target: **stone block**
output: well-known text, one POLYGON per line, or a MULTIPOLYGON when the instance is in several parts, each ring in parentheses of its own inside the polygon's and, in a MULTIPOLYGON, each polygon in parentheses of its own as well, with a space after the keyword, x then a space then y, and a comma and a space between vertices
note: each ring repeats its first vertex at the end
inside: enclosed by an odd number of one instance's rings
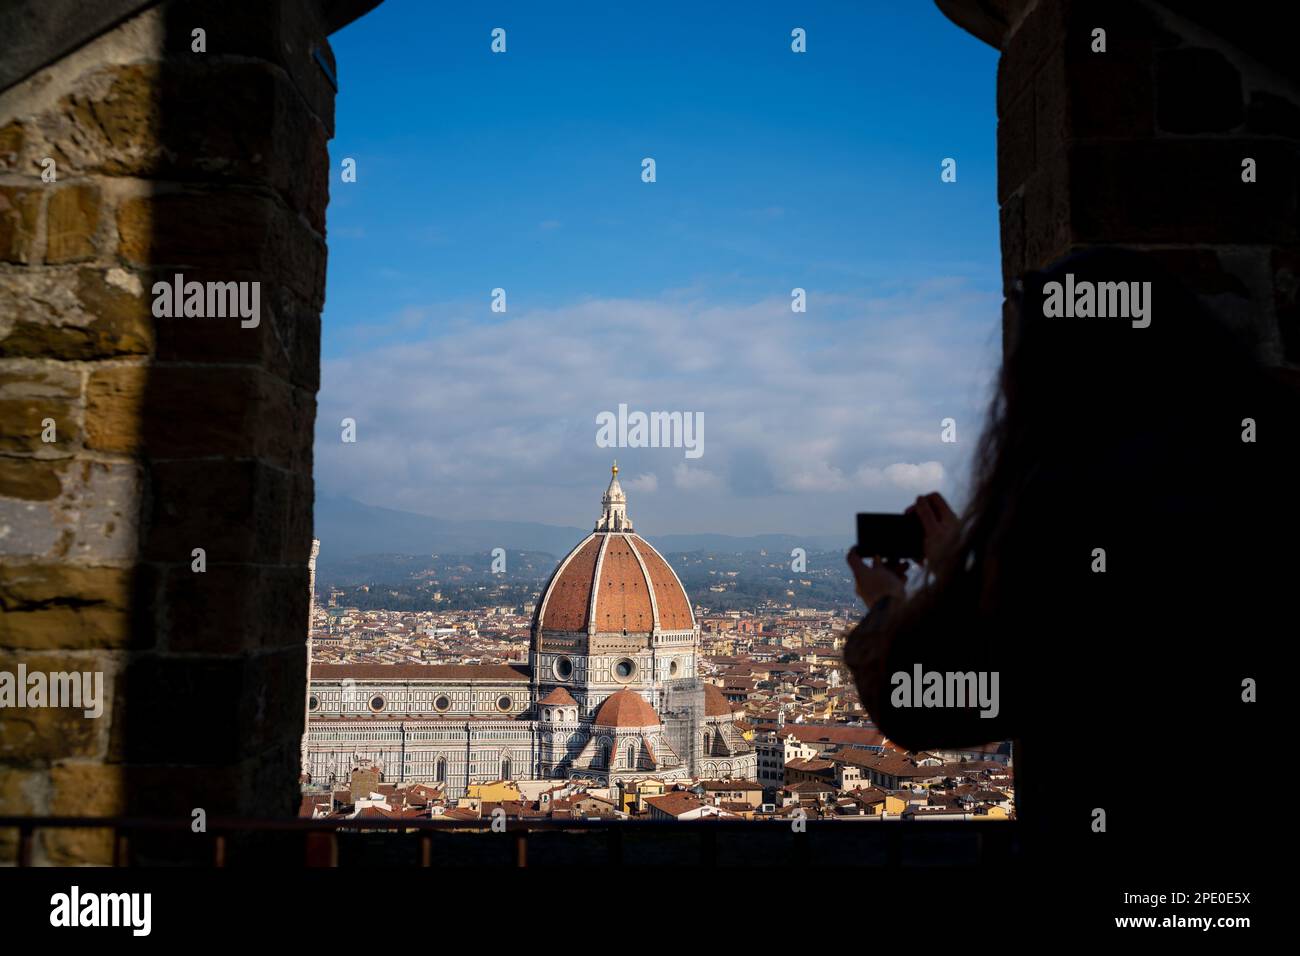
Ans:
POLYGON ((33 357, 81 360, 148 354, 154 342, 150 306, 140 276, 119 267, 104 269, 84 265, 73 272, 65 270, 46 270, 10 276, 0 288, 0 357, 33 357))
POLYGON ((29 366, 0 365, 0 452, 37 454, 42 457, 61 457, 74 452, 80 440, 79 410, 80 398, 80 372, 57 365, 29 366), (46 419, 53 419, 55 441, 47 443, 43 439, 46 419))
POLYGON ((146 365, 112 366, 93 370, 87 379, 85 419, 85 447, 100 451, 133 454, 140 448, 143 430, 142 413, 150 370, 146 365))
POLYGON ((24 565, 5 563, 0 572, 0 645, 16 648, 81 650, 86 649, 117 649, 143 646, 147 636, 136 631, 133 638, 131 596, 135 584, 130 568, 88 567, 62 564, 24 565))
POLYGON ((36 254, 35 243, 43 194, 39 187, 0 185, 0 262, 24 265, 33 263, 36 254))
POLYGON ((101 199, 99 187, 92 183, 76 183, 58 187, 51 192, 46 211, 46 241, 45 262, 49 264, 63 263, 94 258, 96 254, 96 235, 99 226, 101 199))
MULTIPOLYGON (((68 707, 40 707, 6 708, 0 727, 0 763, 45 763, 74 758, 97 758, 102 749, 100 728, 109 717, 109 700, 104 700, 102 717, 85 717, 85 710, 68 707)), ((103 664, 82 656, 68 657, 53 654, 6 651, 0 655, 0 669, 16 674, 20 664, 26 664, 27 674, 90 671, 102 670, 103 664)), ((112 680, 105 674, 103 686, 104 697, 109 698, 112 680)))

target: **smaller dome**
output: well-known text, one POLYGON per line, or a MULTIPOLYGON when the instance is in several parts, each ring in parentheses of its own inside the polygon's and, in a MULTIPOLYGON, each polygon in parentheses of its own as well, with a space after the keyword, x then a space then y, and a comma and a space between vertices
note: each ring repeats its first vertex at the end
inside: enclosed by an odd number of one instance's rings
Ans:
POLYGON ((731 706, 721 690, 715 684, 708 683, 704 684, 705 707, 705 717, 731 716, 732 712, 731 706))
POLYGON ((556 687, 538 703, 539 705, 556 706, 576 706, 577 702, 568 691, 561 687, 556 687))
POLYGON ((602 703, 594 720, 595 726, 614 727, 634 727, 657 726, 661 724, 659 717, 652 706, 637 693, 629 689, 624 689, 613 694, 602 703))

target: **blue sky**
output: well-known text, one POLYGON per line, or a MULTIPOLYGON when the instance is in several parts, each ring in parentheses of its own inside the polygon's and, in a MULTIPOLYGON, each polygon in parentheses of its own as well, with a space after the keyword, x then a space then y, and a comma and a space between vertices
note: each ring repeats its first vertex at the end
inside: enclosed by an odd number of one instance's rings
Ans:
POLYGON ((317 492, 446 517, 528 519, 584 525, 594 520, 612 452, 596 446, 596 414, 618 408, 699 412, 705 418, 705 455, 688 461, 680 449, 619 449, 633 519, 647 532, 832 533, 851 526, 854 510, 896 508, 932 486, 960 498, 966 459, 977 435, 996 354, 1000 316, 994 110, 996 53, 945 20, 930 3, 680 4, 449 4, 390 0, 332 38, 340 80, 328 224, 330 250, 317 433, 317 492), (959 422, 956 446, 938 442, 943 417, 959 422), (358 443, 340 443, 338 421, 357 419, 358 443), (793 287, 807 289, 808 312, 790 312, 793 287), (939 181, 943 158, 957 159, 957 183, 939 181), (807 30, 807 54, 790 51, 792 28, 807 30), (356 159, 357 183, 339 182, 343 158, 356 159), (506 289, 507 313, 490 311, 490 292, 506 289), (489 51, 494 27, 506 29, 505 54, 489 51), (642 158, 655 158, 657 182, 641 182, 642 158))

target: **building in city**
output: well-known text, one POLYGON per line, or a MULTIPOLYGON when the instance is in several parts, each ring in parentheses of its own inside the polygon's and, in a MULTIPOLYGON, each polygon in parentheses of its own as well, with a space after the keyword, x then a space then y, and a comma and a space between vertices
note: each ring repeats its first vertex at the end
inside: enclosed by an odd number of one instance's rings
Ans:
POLYGON ((310 676, 305 770, 311 784, 327 784, 346 778, 356 766, 376 766, 386 782, 415 780, 444 783, 448 797, 458 798, 473 784, 512 779, 578 779, 606 787, 644 779, 671 780, 704 776, 713 779, 755 779, 757 754, 735 725, 735 715, 722 690, 698 678, 700 628, 685 590, 666 559, 633 529, 615 464, 594 530, 560 561, 543 590, 533 615, 528 665, 314 664, 310 676))

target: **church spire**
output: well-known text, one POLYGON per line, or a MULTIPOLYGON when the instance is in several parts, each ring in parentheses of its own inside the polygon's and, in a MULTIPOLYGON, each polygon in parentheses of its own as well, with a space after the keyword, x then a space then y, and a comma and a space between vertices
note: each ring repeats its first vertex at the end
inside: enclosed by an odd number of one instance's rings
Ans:
POLYGON ((595 527, 595 531, 616 532, 633 530, 632 524, 626 513, 626 497, 618 480, 618 467, 616 459, 611 467, 611 480, 602 498, 602 514, 595 527))

